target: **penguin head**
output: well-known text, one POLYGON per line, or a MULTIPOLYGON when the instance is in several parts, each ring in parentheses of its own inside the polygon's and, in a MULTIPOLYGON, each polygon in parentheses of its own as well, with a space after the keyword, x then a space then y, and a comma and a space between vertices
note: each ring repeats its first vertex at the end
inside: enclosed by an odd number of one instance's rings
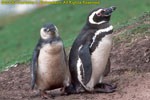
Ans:
POLYGON ((42 39, 54 38, 60 35, 58 35, 58 30, 56 26, 55 25, 51 23, 48 23, 44 25, 43 26, 41 29, 40 34, 42 39))
POLYGON ((95 9, 89 13, 87 20, 88 23, 90 24, 94 24, 98 25, 102 24, 106 22, 109 22, 112 12, 117 8, 113 6, 112 7, 106 8, 102 8, 102 7, 95 9))

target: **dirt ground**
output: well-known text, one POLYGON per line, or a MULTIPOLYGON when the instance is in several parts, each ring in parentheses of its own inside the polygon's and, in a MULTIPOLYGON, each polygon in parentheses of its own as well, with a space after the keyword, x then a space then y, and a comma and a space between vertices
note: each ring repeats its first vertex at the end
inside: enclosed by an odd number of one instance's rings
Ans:
MULTIPOLYGON (((117 89, 114 93, 104 94, 106 93, 96 93, 92 94, 86 93, 78 94, 74 94, 67 96, 61 96, 59 90, 49 91, 48 94, 52 94, 56 96, 54 100, 150 100, 150 37, 143 37, 145 38, 140 38, 133 42, 134 43, 130 42, 130 44, 126 43, 122 43, 118 46, 114 46, 111 53, 111 64, 112 62, 111 70, 110 74, 103 80, 106 82, 111 82, 117 84, 118 88, 117 89)), ((30 79, 29 64, 19 64, 15 67, 9 68, 8 70, 0 73, 0 100, 42 100, 40 97, 38 90, 31 90, 30 87, 30 79)))

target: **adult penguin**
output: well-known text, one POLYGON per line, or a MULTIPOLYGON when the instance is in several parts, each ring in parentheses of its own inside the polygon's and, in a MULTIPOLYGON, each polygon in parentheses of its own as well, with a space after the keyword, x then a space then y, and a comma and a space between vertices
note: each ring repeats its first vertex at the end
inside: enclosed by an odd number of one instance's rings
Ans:
POLYGON ((114 92, 116 87, 116 85, 102 83, 103 76, 107 75, 110 69, 110 64, 109 57, 112 45, 112 40, 113 26, 109 23, 111 16, 112 12, 117 8, 115 7, 104 8, 100 7, 100 8, 95 9, 89 13, 88 18, 87 16, 87 21, 85 25, 77 37, 72 46, 69 57, 69 65, 71 76, 71 85, 65 90, 69 93, 77 93, 85 91, 92 92, 102 92, 107 93, 114 92), (108 65, 107 63, 108 61, 108 65))

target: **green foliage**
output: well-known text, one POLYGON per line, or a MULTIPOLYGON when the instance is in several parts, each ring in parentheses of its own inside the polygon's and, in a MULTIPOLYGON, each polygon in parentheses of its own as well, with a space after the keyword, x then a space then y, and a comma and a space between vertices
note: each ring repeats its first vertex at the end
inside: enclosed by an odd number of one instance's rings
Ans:
POLYGON ((77 35, 78 34, 85 23, 86 22, 86 18, 89 12, 93 9, 98 7, 102 7, 117 6, 117 10, 113 13, 111 23, 115 26, 119 26, 120 24, 121 23, 126 21, 150 9, 150 4, 149 0, 142 0, 144 1, 138 0, 127 0, 100 0, 101 4, 99 5, 50 5, 36 10, 31 13, 24 15, 20 17, 16 17, 14 21, 11 17, 10 19, 11 23, 4 23, 4 22, 0 24, 0 35, 1 39, 0 40, 0 71, 4 70, 5 67, 15 63, 25 62, 30 60, 34 48, 39 38, 39 33, 40 29, 45 23, 50 22, 54 23, 58 28, 59 29, 59 33, 64 42, 65 46, 66 47, 70 47, 72 44, 77 35))
POLYGON ((126 22, 126 24, 124 24, 118 27, 117 28, 116 33, 118 30, 122 30, 122 31, 117 33, 120 33, 114 37, 115 45, 119 45, 120 43, 121 42, 126 41, 131 42, 131 38, 132 40, 132 41, 137 38, 142 37, 149 36, 150 34, 150 28, 149 30, 150 22, 150 12, 147 12, 143 14, 138 17, 139 18, 132 19, 126 22))

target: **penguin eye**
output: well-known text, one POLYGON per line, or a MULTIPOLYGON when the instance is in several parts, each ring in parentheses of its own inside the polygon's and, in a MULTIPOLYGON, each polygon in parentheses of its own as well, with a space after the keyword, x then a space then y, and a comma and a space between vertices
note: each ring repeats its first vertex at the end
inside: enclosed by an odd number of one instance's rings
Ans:
POLYGON ((45 27, 44 32, 49 32, 50 30, 46 28, 45 27))
POLYGON ((101 14, 101 12, 97 13, 98 16, 102 15, 101 14))
POLYGON ((45 27, 44 32, 47 32, 47 29, 45 27))

